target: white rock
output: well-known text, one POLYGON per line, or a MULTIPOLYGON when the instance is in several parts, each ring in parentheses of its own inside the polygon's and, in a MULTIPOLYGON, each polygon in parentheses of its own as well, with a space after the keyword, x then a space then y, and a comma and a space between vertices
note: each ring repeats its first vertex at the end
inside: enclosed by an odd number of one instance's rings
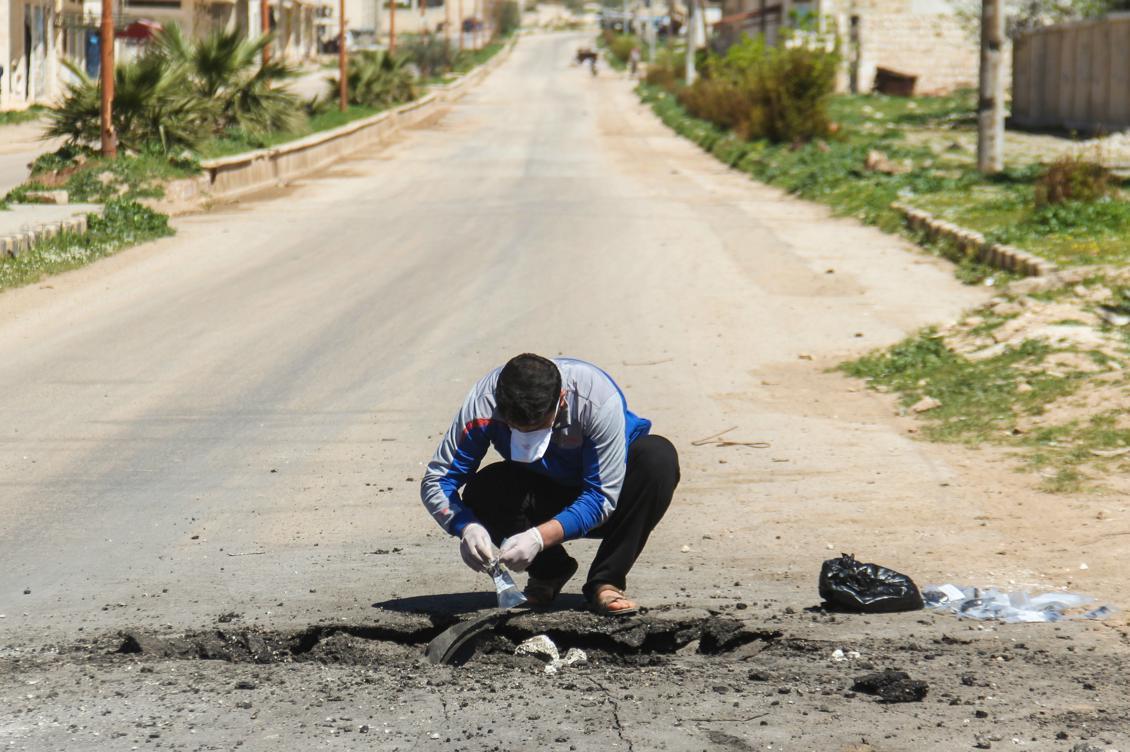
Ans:
POLYGON ((911 407, 911 410, 916 413, 922 413, 941 407, 942 403, 938 400, 929 396, 925 396, 911 407))

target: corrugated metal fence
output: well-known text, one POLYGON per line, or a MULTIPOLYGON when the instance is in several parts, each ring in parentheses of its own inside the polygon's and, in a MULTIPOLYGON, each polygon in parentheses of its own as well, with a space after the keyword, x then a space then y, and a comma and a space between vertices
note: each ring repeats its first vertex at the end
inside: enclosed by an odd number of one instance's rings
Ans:
POLYGON ((1120 14, 1100 20, 1053 26, 1026 33, 1014 41, 1014 53, 1012 116, 1017 124, 1027 127, 1058 127, 1090 132, 1130 129, 1130 15, 1120 14))

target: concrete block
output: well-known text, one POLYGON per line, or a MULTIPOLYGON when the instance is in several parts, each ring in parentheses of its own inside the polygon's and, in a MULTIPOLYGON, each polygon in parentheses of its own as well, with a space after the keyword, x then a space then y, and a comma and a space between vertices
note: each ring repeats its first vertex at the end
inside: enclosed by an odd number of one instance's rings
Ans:
POLYGON ((30 234, 22 233, 11 237, 13 244, 10 252, 13 257, 17 257, 30 249, 30 234))

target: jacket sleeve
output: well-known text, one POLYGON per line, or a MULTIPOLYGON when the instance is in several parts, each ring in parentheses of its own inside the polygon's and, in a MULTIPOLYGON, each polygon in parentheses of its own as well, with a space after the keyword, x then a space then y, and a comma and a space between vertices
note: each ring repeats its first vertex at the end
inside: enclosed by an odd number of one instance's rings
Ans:
POLYGON ((627 450, 625 407, 622 396, 616 393, 597 408, 585 428, 582 449, 582 490, 577 499, 553 518, 562 525, 566 540, 582 537, 607 520, 616 507, 625 477, 627 450))
POLYGON ((453 536, 461 536, 466 525, 478 521, 472 510, 462 505, 459 490, 477 470, 490 445, 488 433, 492 420, 483 408, 477 387, 467 397, 427 467, 421 483, 421 497, 427 510, 441 527, 453 536))

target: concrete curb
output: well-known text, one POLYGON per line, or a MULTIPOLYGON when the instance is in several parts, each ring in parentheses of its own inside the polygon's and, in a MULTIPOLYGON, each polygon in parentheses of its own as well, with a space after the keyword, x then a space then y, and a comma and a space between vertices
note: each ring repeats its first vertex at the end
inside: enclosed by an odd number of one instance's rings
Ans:
POLYGON ((1058 268, 1054 263, 1012 246, 990 242, 980 233, 937 218, 928 212, 895 201, 890 207, 901 214, 909 227, 925 234, 932 239, 945 241, 957 247, 964 254, 992 267, 1014 272, 1028 276, 1045 277, 1058 273, 1058 268))
POLYGON ((401 129, 418 125, 438 115, 443 106, 460 98, 472 84, 476 83, 506 61, 517 42, 517 37, 488 61, 448 84, 436 86, 424 97, 378 114, 277 146, 201 162, 203 175, 166 184, 166 198, 156 202, 158 208, 173 207, 172 213, 181 214, 198 210, 208 202, 233 200, 243 195, 284 185, 289 181, 325 167, 368 145, 382 141, 401 129))
POLYGON ((0 258, 7 256, 15 258, 30 250, 34 244, 54 237, 63 233, 81 234, 87 230, 87 217, 83 215, 57 221, 38 225, 32 229, 23 232, 0 237, 0 258))

